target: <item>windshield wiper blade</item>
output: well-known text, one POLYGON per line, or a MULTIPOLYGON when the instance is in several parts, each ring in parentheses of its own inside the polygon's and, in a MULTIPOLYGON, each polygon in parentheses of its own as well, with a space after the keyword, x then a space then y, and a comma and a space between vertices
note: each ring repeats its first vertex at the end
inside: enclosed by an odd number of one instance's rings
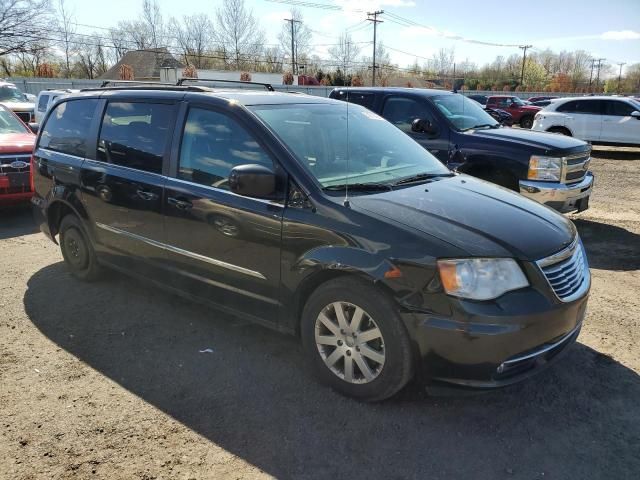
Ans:
POLYGON ((482 128, 487 127, 492 128, 496 128, 496 125, 500 125, 498 124, 480 124, 482 125, 477 125, 463 129, 462 131, 469 131, 467 130, 482 128))
POLYGON ((430 180, 435 178, 446 177, 450 177, 456 175, 450 171, 449 173, 422 173, 414 175, 400 179, 392 184, 395 186, 400 185, 422 181, 430 180))
POLYGON ((355 183, 351 184, 346 184, 332 185, 324 187, 323 190, 332 191, 337 191, 344 190, 348 187, 349 190, 358 191, 374 191, 391 190, 393 189, 390 184, 382 183, 355 183))

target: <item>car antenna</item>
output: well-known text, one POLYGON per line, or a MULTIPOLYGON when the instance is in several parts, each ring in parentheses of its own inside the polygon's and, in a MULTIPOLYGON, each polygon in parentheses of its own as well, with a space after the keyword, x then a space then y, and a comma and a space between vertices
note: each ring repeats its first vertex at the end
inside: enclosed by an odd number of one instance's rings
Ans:
POLYGON ((346 146, 346 162, 345 185, 345 196, 343 204, 346 208, 350 208, 350 204, 348 194, 349 167, 350 154, 349 143, 349 90, 347 90, 346 97, 346 135, 347 139, 346 146))

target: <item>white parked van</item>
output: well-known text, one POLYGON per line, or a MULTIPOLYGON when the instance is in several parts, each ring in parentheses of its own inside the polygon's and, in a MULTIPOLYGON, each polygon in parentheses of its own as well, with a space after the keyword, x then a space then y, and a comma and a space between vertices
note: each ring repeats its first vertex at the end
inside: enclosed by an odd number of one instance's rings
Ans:
POLYGON ((41 91, 38 95, 36 104, 37 106, 35 113, 35 123, 41 123, 45 115, 49 108, 54 102, 58 98, 69 94, 78 92, 80 90, 74 89, 62 89, 58 90, 45 90, 41 91))

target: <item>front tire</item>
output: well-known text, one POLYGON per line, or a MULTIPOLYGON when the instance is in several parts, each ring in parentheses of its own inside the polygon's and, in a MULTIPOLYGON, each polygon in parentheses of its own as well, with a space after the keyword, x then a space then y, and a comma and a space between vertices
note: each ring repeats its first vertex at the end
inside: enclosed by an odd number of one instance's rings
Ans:
POLYGON ((62 219, 59 230, 60 234, 60 245, 62 254, 65 262, 72 275, 81 280, 88 281, 94 280, 100 276, 100 270, 93 247, 82 227, 80 222, 75 215, 69 214, 62 219))
POLYGON ((312 368, 321 381, 344 395, 366 401, 380 401, 392 396, 405 386, 412 376, 413 368, 411 348, 407 332, 396 308, 390 300, 376 288, 354 277, 346 277, 330 281, 320 286, 309 298, 303 311, 301 330, 303 346, 312 368))
POLYGON ((552 127, 547 130, 547 131, 551 133, 555 133, 560 134, 567 136, 572 136, 570 131, 567 129, 563 127, 552 127))
POLYGON ((521 128, 526 129, 531 129, 533 125, 533 117, 531 116, 526 116, 521 118, 520 123, 521 128))

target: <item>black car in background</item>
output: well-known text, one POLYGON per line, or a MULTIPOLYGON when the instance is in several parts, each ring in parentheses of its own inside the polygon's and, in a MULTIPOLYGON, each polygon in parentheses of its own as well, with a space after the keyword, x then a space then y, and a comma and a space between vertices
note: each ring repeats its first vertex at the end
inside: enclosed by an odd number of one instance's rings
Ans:
POLYGON ((475 101, 460 94, 438 90, 403 88, 378 88, 338 87, 331 92, 330 97, 362 105, 385 118, 419 143, 449 168, 498 184, 551 207, 561 212, 580 211, 587 209, 593 185, 593 175, 588 170, 591 148, 586 142, 557 135, 520 129, 504 128, 475 101))
POLYGON ((486 106, 488 100, 488 96, 487 95, 471 94, 473 95, 468 95, 468 98, 474 100, 484 106, 486 106))
POLYGON ((34 212, 41 230, 59 246, 70 272, 80 279, 95 279, 103 266, 120 270, 163 288, 301 338, 308 361, 318 377, 343 394, 370 401, 391 397, 412 378, 476 387, 498 387, 521 380, 557 358, 579 336, 591 281, 585 252, 573 223, 551 210, 517 194, 466 175, 451 172, 429 152, 381 117, 360 105, 303 95, 194 87, 102 88, 64 97, 50 109, 40 129, 34 154, 34 212))

